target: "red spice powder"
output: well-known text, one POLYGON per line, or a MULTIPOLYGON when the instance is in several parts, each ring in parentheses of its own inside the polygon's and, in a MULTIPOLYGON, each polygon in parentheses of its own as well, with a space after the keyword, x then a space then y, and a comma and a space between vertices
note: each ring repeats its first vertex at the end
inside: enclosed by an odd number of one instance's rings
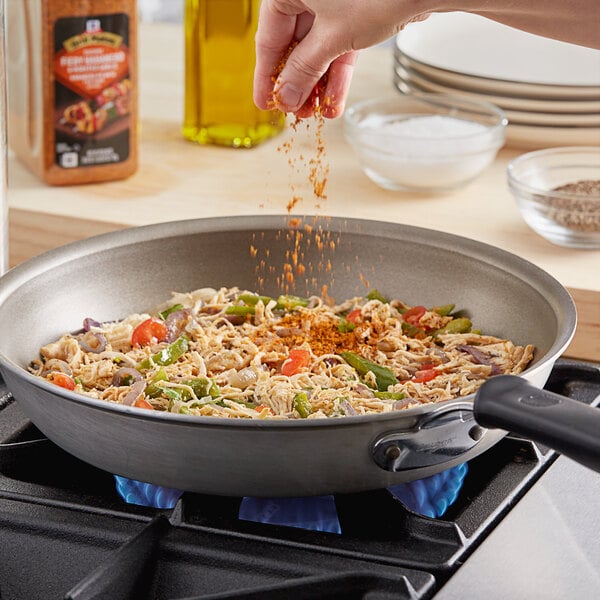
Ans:
MULTIPOLYGON (((313 223, 304 223, 300 217, 290 217, 288 221, 288 231, 276 236, 277 242, 282 241, 286 243, 285 262, 281 273, 275 274, 275 269, 272 265, 268 267, 265 258, 259 261, 256 271, 257 276, 265 273, 265 267, 274 276, 281 292, 286 293, 295 292, 298 279, 303 280, 307 289, 314 289, 325 273, 332 280, 332 261, 324 254, 333 252, 336 247, 336 240, 332 238, 332 232, 315 218, 313 223), (314 245, 321 256, 316 265, 306 261, 307 252, 314 245)), ((330 167, 326 162, 326 147, 323 135, 325 121, 322 108, 332 103, 333 99, 325 96, 328 75, 326 73, 314 88, 305 105, 311 111, 311 118, 307 119, 295 118, 290 124, 291 137, 280 145, 277 150, 286 156, 289 169, 292 174, 305 172, 315 200, 317 209, 321 209, 321 202, 327 198, 326 189, 330 167), (307 160, 301 152, 297 157, 293 155, 297 134, 301 125, 304 125, 309 140, 314 126, 314 155, 307 160)), ((289 216, 304 199, 295 185, 290 184, 291 198, 285 206, 289 216)), ((272 82, 276 82, 298 41, 294 41, 289 47, 278 64, 272 76, 272 82)), ((264 244, 253 244, 250 251, 253 258, 257 258, 259 253, 257 247, 264 248, 264 244)), ((276 109, 280 103, 275 93, 270 101, 270 105, 276 109)), ((264 256, 269 257, 268 249, 262 249, 264 256)), ((259 279, 264 283, 264 276, 259 279)))

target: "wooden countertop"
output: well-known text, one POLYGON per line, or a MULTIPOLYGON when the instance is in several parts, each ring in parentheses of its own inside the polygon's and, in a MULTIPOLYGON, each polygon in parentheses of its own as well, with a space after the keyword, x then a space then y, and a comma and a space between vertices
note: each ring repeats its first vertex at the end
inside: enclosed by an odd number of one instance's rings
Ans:
MULTIPOLYGON (((183 29, 175 25, 155 24, 140 27, 140 166, 135 176, 123 181, 72 187, 47 187, 11 156, 9 160, 10 256, 11 266, 46 250, 74 240, 125 227, 189 218, 230 215, 284 214, 291 194, 293 179, 285 154, 276 149, 291 135, 288 131, 252 150, 239 150, 195 145, 184 140, 180 133, 183 109, 183 29)), ((405 223, 454 233, 504 248, 544 268, 571 291, 578 307, 579 323, 576 336, 566 355, 600 362, 600 251, 573 250, 555 246, 535 234, 524 222, 507 187, 505 173, 507 163, 524 150, 504 148, 493 164, 476 180, 463 189, 433 196, 383 191, 361 172, 356 156, 344 139, 342 120, 328 121, 323 134, 330 168, 326 200, 317 205, 307 184, 296 191, 304 197, 295 212, 326 214, 405 223)), ((350 102, 370 97, 396 94, 392 81, 392 54, 390 48, 378 47, 361 53, 350 95, 350 102)), ((309 156, 314 152, 314 142, 300 128, 293 147, 309 156)))

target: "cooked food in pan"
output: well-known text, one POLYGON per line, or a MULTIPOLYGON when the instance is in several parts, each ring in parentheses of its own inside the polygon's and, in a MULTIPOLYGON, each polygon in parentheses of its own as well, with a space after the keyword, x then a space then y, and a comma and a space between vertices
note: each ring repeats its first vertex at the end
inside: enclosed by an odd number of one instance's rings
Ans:
POLYGON ((398 299, 387 299, 375 290, 333 306, 319 297, 302 298, 288 295, 271 298, 235 288, 205 289, 176 294, 152 314, 133 314, 118 322, 98 322, 87 318, 80 333, 68 334, 40 349, 40 358, 30 363, 29 371, 60 386, 108 402, 173 413, 232 418, 287 419, 308 419, 383 413, 472 394, 487 378, 500 373, 519 374, 532 359, 534 347, 522 346, 472 329, 471 319, 454 312, 454 305, 431 307, 408 305, 398 299))

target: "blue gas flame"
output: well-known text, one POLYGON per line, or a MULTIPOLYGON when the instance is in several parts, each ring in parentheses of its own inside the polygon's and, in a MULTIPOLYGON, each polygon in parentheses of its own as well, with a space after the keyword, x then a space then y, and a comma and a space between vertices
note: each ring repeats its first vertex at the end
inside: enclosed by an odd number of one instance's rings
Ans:
MULTIPOLYGON (((243 520, 341 534, 341 529, 333 495, 300 498, 262 498, 246 497, 242 499, 239 511, 239 519, 243 520)), ((468 468, 466 462, 435 475, 415 481, 389 487, 388 491, 398 500, 410 510, 421 515, 433 518, 440 518, 455 501, 462 487, 468 468)), ((183 491, 167 488, 122 477, 115 475, 117 491, 127 503, 166 509, 174 508, 183 491)))

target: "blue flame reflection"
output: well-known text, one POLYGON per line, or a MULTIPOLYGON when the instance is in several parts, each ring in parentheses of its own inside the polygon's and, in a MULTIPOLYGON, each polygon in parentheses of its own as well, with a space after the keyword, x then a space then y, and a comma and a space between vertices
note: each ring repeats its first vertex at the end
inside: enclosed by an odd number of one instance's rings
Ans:
POLYGON ((239 512, 239 518, 243 520, 281 525, 292 527, 341 534, 341 529, 333 495, 296 498, 260 498, 246 497, 242 499, 239 512))
POLYGON ((455 502, 461 489, 468 470, 467 464, 464 463, 430 477, 403 484, 396 485, 388 488, 391 493, 395 497, 410 510, 427 517, 436 518, 443 516, 447 509, 455 502))
POLYGON ((162 509, 169 509, 174 508, 183 491, 154 485, 114 475, 117 490, 120 496, 128 503, 162 509))

